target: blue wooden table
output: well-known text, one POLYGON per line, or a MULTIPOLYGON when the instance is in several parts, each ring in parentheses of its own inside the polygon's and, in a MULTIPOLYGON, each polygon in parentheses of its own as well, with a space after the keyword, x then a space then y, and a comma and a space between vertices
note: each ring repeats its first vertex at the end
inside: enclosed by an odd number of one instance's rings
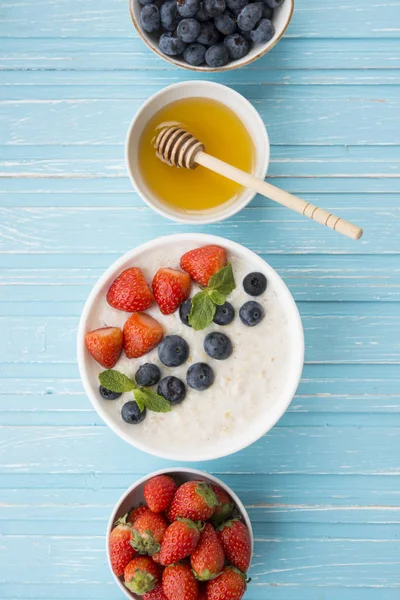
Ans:
MULTIPOLYGON (((272 52, 246 69, 207 77, 232 86, 255 104, 268 128, 272 144, 271 181, 366 228, 362 242, 351 242, 259 197, 232 220, 199 229, 244 243, 271 263, 283 277, 297 300, 306 332, 306 364, 298 394, 286 414, 269 434, 244 452, 201 466, 221 476, 244 499, 254 524, 256 543, 248 600, 392 600, 400 599, 400 310, 399 207, 400 125, 400 0, 298 0, 289 32, 272 52)), ((122 598, 105 563, 104 540, 106 521, 119 495, 140 475, 168 464, 128 447, 103 425, 83 392, 76 363, 75 342, 78 320, 84 301, 99 275, 120 255, 142 241, 164 234, 193 229, 157 217, 133 192, 124 169, 123 144, 129 121, 143 101, 162 86, 191 77, 151 54, 133 32, 126 0, 4 0, 0 6, 1 83, 0 140, 1 147, 0 262, 1 377, 0 382, 0 598, 7 600, 116 600, 122 598)))

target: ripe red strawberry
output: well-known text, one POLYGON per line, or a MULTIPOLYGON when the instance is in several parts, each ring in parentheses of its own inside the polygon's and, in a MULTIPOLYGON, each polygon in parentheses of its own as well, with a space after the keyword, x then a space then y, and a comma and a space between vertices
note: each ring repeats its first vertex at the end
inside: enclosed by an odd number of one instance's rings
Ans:
POLYGON ((168 526, 166 519, 160 514, 153 513, 149 510, 136 519, 132 532, 132 539, 131 543, 134 549, 138 551, 141 554, 147 554, 151 556, 160 550, 160 545, 163 539, 168 526))
POLYGON ((231 497, 219 486, 215 484, 210 484, 212 489, 216 496, 219 503, 215 508, 214 514, 212 520, 215 525, 220 524, 227 520, 230 516, 232 512, 234 507, 234 503, 231 497))
POLYGON ((108 369, 113 368, 119 359, 122 351, 123 343, 123 337, 121 329, 117 327, 103 327, 87 333, 86 332, 85 339, 87 349, 94 359, 102 366, 108 369))
POLYGON ((125 270, 115 279, 109 289, 106 297, 108 304, 119 310, 130 312, 143 311, 150 307, 154 301, 153 295, 140 269, 136 267, 132 267, 125 270))
POLYGON ((191 556, 191 563, 192 569, 198 580, 206 581, 214 578, 223 570, 225 559, 224 552, 220 541, 214 528, 210 523, 206 523, 200 537, 199 543, 191 556))
POLYGON ((157 563, 157 564, 161 564, 160 552, 156 552, 156 553, 152 555, 152 557, 153 561, 157 563))
POLYGON ((198 600, 198 583, 190 568, 187 564, 182 564, 178 563, 178 564, 168 566, 163 572, 162 583, 164 592, 169 600, 198 600))
POLYGON ((162 313, 167 315, 175 312, 179 307, 189 296, 191 284, 190 276, 186 273, 168 268, 162 268, 158 270, 153 279, 152 286, 155 299, 162 313))
POLYGON ((224 570, 216 579, 212 580, 207 583, 207 600, 241 600, 246 589, 246 581, 244 576, 237 568, 228 566, 224 570))
POLYGON ((251 555, 251 542, 249 532, 246 526, 241 520, 234 519, 224 523, 220 526, 218 535, 223 547, 225 555, 228 561, 242 572, 246 573, 250 565, 251 555))
POLYGON ((168 600, 168 599, 163 590, 162 583, 159 583, 153 590, 149 592, 144 594, 143 598, 145 599, 143 600, 168 600))
POLYGON ((160 567, 153 562, 151 558, 144 556, 140 556, 129 562, 124 571, 124 582, 126 587, 135 594, 142 595, 154 589, 161 577, 160 567))
POLYGON ((149 508, 145 505, 141 505, 137 507, 132 509, 129 514, 128 518, 128 522, 134 525, 137 519, 141 516, 149 511, 149 508))
POLYGON ((126 522, 127 515, 117 521, 117 525, 110 533, 108 544, 111 565, 114 573, 117 577, 122 576, 127 565, 135 556, 136 552, 130 544, 131 538, 131 527, 126 522))
POLYGON ((206 483, 201 481, 188 481, 178 488, 168 512, 168 517, 170 521, 175 521, 178 517, 190 519, 194 521, 203 521, 207 520, 213 515, 215 508, 218 504, 218 501, 210 486, 206 483))
POLYGON ((144 496, 150 510, 156 513, 166 511, 170 506, 173 498, 178 488, 178 487, 174 480, 169 475, 158 475, 148 480, 144 487, 144 496))
POLYGON ((190 556, 195 549, 200 539, 200 533, 198 525, 189 519, 179 519, 171 524, 166 531, 161 545, 160 556, 160 561, 162 565, 169 565, 190 556))
POLYGON ((163 329, 159 322, 144 313, 134 312, 125 323, 123 331, 123 344, 125 353, 128 358, 137 358, 142 356, 154 348, 161 340, 163 336, 163 329))
POLYGON ((208 245, 189 251, 181 257, 180 265, 183 270, 189 273, 192 279, 200 285, 204 287, 208 286, 209 278, 227 264, 227 259, 225 250, 217 245, 208 245))

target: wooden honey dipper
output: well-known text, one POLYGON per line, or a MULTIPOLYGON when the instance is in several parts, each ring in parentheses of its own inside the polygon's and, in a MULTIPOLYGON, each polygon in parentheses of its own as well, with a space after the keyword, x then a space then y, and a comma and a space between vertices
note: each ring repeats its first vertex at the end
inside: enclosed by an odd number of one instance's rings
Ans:
POLYGON ((205 152, 205 146, 189 132, 177 125, 163 127, 159 132, 154 143, 158 158, 170 165, 183 168, 194 169, 197 165, 201 165, 243 186, 254 190, 264 196, 348 237, 356 240, 361 238, 363 230, 359 227, 318 207, 249 174, 205 152))

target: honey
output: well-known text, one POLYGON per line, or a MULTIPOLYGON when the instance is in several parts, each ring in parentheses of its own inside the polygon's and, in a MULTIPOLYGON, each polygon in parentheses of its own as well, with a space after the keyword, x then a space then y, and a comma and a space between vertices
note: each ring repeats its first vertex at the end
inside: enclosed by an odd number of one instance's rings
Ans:
POLYGON ((243 188, 239 185, 201 166, 197 166, 194 170, 182 169, 165 164, 156 155, 154 144, 157 131, 165 125, 178 124, 196 136, 205 146, 206 152, 247 172, 251 173, 253 169, 255 151, 253 142, 248 131, 238 116, 223 104, 214 100, 196 97, 179 100, 167 105, 157 112, 147 124, 139 140, 138 151, 139 167, 144 181, 151 193, 161 201, 183 211, 190 212, 206 211, 226 203, 234 201, 240 194, 243 188))

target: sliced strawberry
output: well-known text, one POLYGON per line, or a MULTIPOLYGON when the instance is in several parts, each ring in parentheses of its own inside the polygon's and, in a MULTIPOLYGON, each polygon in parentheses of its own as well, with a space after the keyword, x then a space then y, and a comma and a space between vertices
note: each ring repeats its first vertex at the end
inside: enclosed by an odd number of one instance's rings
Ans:
POLYGON ((225 250, 221 247, 216 245, 208 245, 189 251, 181 257, 180 265, 182 269, 188 273, 195 282, 204 287, 208 285, 210 277, 227 264, 227 258, 225 250))
POLYGON ((191 284, 190 276, 186 273, 169 268, 162 268, 158 270, 153 279, 152 286, 155 299, 163 314, 171 314, 176 311, 179 307, 189 296, 191 284))
POLYGON ((161 340, 163 336, 163 329, 159 322, 150 316, 143 313, 135 312, 129 318, 124 325, 123 334, 123 344, 125 353, 128 358, 137 358, 142 356, 154 348, 161 340))
POLYGON ((130 312, 143 311, 150 307, 154 300, 153 295, 140 269, 136 267, 132 267, 123 271, 114 281, 110 287, 107 294, 107 302, 113 307, 119 310, 130 312))
POLYGON ((123 335, 121 329, 117 327, 103 327, 86 333, 85 337, 85 341, 87 349, 94 359, 102 366, 108 369, 113 368, 119 359, 122 351, 123 343, 123 335))

